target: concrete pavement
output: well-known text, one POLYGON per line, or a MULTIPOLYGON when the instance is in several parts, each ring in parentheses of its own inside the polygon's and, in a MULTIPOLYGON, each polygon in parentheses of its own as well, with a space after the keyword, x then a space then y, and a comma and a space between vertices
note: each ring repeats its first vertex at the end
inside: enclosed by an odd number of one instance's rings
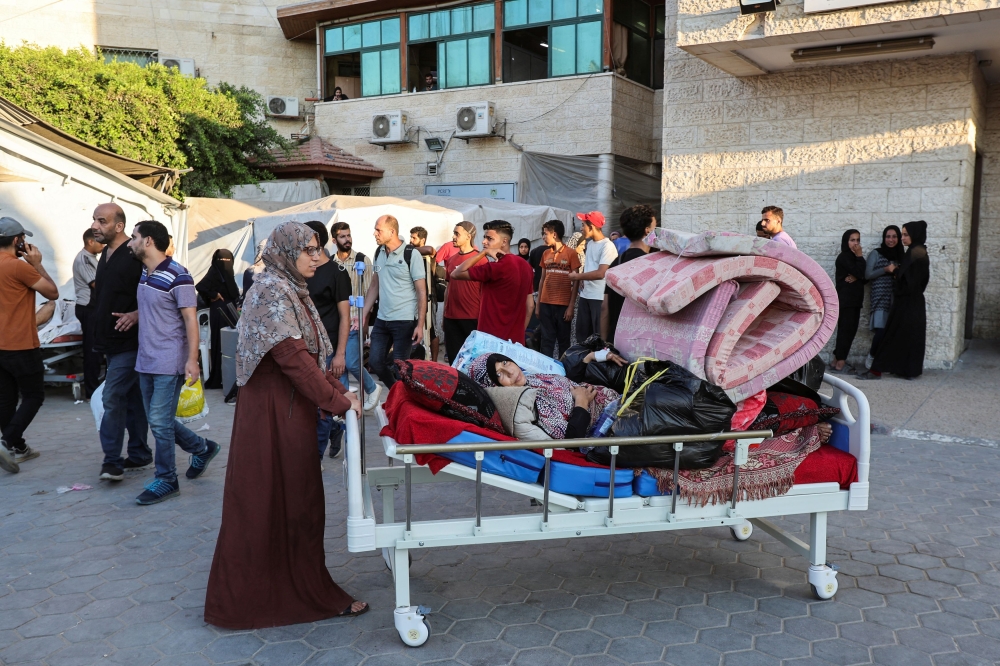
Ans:
MULTIPOLYGON (((385 665, 630 664, 664 661, 682 666, 815 666, 877 663, 907 666, 987 666, 1000 660, 1000 462, 991 448, 874 437, 871 510, 830 515, 830 562, 840 566, 840 590, 834 601, 815 602, 806 583, 806 562, 758 530, 747 543, 733 541, 727 528, 531 544, 490 545, 413 553, 413 602, 431 606, 432 637, 423 648, 405 649, 392 626, 392 579, 379 554, 348 554, 344 534, 346 499, 339 462, 327 461, 327 562, 336 581, 373 607, 358 618, 248 632, 221 631, 202 622, 204 593, 218 529, 232 410, 210 391, 209 435, 225 448, 202 479, 182 483, 181 497, 149 508, 133 504, 151 472, 139 473, 114 486, 98 482, 100 450, 88 404, 74 405, 66 394, 54 390, 27 435, 42 457, 25 464, 21 475, 0 477, 0 664, 288 664, 385 665), (57 486, 90 483, 92 490, 55 494, 57 486)), ((417 518, 472 514, 473 484, 435 484, 414 491, 417 518)), ((529 510, 525 498, 486 487, 483 512, 492 515, 529 510)), ((369 461, 376 466, 383 459, 369 418, 369 461)), ((788 529, 805 531, 803 516, 778 521, 788 529)))

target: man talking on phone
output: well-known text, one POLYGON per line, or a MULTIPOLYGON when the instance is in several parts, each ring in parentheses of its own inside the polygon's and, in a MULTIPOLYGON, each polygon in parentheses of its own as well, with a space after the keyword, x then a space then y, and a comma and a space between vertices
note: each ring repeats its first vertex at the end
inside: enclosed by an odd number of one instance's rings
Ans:
POLYGON ((26 444, 23 434, 44 402, 44 370, 35 320, 36 292, 51 300, 57 299, 59 295, 57 287, 42 265, 42 256, 39 249, 24 240, 33 235, 12 217, 0 217, 0 434, 0 468, 10 473, 19 473, 21 464, 40 455, 26 444))

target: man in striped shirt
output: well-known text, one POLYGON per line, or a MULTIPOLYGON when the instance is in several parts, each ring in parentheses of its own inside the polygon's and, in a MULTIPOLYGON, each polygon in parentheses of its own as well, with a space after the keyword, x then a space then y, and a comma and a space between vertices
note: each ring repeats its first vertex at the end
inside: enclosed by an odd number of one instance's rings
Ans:
POLYGON ((155 438, 155 477, 135 501, 141 505, 155 504, 180 494, 175 463, 175 443, 191 455, 191 464, 186 473, 188 479, 198 478, 219 451, 219 445, 197 435, 175 420, 179 395, 184 384, 193 385, 199 378, 198 352, 199 332, 196 314, 197 297, 192 277, 186 269, 165 254, 171 240, 164 224, 152 220, 136 223, 129 246, 135 256, 144 266, 138 288, 139 346, 135 368, 139 376, 139 384, 150 428, 155 438))

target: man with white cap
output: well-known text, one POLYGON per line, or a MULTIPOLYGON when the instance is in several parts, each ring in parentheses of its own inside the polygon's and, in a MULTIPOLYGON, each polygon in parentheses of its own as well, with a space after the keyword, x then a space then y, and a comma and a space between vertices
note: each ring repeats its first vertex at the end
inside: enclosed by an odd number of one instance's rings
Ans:
POLYGON ((42 255, 38 248, 25 242, 25 237, 34 235, 12 217, 0 217, 0 434, 0 467, 11 474, 19 472, 20 464, 40 455, 26 444, 23 434, 44 402, 44 370, 35 320, 36 292, 51 300, 57 299, 59 295, 57 287, 42 265, 42 255))
POLYGON ((618 252, 613 242, 604 236, 602 229, 605 224, 605 218, 599 210, 586 213, 577 213, 577 218, 581 220, 583 237, 587 240, 583 273, 571 273, 568 278, 572 281, 584 281, 579 290, 576 333, 576 340, 583 343, 591 334, 600 334, 600 316, 605 288, 605 273, 618 256, 618 252))

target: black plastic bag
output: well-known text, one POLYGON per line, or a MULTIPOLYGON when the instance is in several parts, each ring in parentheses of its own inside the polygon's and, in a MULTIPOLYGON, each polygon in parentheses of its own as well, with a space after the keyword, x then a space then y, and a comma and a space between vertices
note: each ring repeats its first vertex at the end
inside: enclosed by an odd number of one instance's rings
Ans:
POLYGON ((814 391, 818 390, 822 383, 826 365, 821 358, 817 355, 803 366, 790 375, 790 378, 806 386, 814 391))
MULTIPOLYGON (((566 371, 566 376, 570 381, 596 383, 587 379, 587 366, 594 363, 584 363, 583 359, 591 352, 599 351, 606 348, 621 356, 621 352, 601 339, 600 335, 594 334, 582 342, 577 343, 565 351, 559 359, 566 371)), ((615 388, 606 384, 600 384, 611 388, 615 388)), ((614 389, 620 393, 622 389, 614 389)))
MULTIPOLYGON (((630 387, 630 392, 638 389, 647 378, 666 370, 644 389, 642 406, 633 414, 623 414, 612 427, 611 437, 650 436, 668 436, 711 433, 729 430, 736 407, 721 388, 697 377, 685 369, 670 362, 645 362, 630 387)), ((616 462, 618 466, 629 468, 642 467, 673 467, 675 453, 671 442, 660 444, 621 447, 616 462)), ((697 469, 711 466, 721 455, 724 442, 720 441, 686 444, 681 454, 681 469, 697 469)), ((588 459, 601 464, 609 464, 610 455, 604 446, 590 451, 588 459)))

